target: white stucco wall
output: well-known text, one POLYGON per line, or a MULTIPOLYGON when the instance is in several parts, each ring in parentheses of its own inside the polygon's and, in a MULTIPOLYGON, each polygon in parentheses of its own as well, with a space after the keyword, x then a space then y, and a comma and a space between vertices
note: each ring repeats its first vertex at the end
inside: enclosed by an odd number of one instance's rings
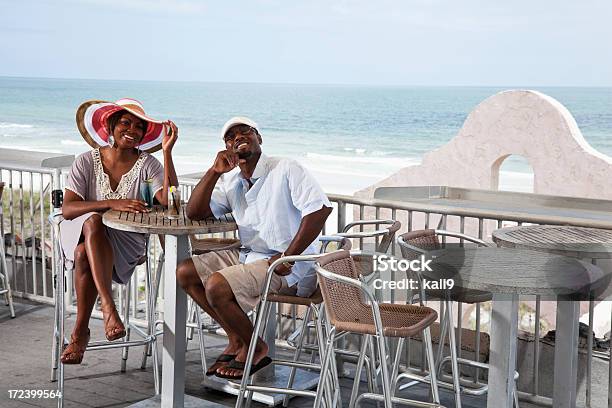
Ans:
POLYGON ((505 158, 512 154, 521 155, 528 161, 534 171, 534 193, 612 199, 612 159, 592 148, 585 140, 570 112, 558 101, 539 92, 524 90, 512 90, 498 93, 481 102, 468 116, 462 127, 452 140, 440 148, 425 154, 421 164, 404 168, 387 178, 355 194, 361 197, 371 197, 375 188, 382 186, 444 185, 470 188, 497 189, 499 168, 505 158))
MULTIPOLYGON (((440 148, 425 154, 421 164, 405 167, 389 177, 355 194, 360 197, 372 197, 375 189, 384 186, 408 186, 443 185, 468 188, 497 189, 500 166, 507 157, 514 154, 523 156, 532 167, 534 174, 534 193, 602 199, 612 199, 612 158, 597 151, 587 143, 570 112, 558 101, 540 92, 525 90, 512 90, 498 93, 481 102, 468 116, 462 127, 453 139, 440 148)), ((595 334, 601 337, 610 328, 610 313, 595 314, 595 328, 600 330, 595 334)), ((465 233, 474 236, 478 235, 478 224, 476 219, 465 219, 465 233)), ((496 221, 485 221, 483 226, 484 238, 489 240, 491 232, 498 228, 496 221)), ((414 213, 412 229, 425 228, 425 216, 421 213, 414 213)), ((446 229, 459 231, 459 221, 457 217, 449 217, 446 229)), ((554 328, 554 307, 541 317, 549 322, 549 327, 554 328)), ((407 229, 407 214, 399 213, 394 217, 402 223, 402 232, 407 229)), ((377 217, 372 208, 365 208, 364 219, 373 219, 377 217)), ((436 227, 441 216, 433 214, 430 220, 430 228, 436 227)), ((391 218, 390 210, 382 210, 378 218, 391 218)), ((467 324, 471 309, 464 310, 463 320, 467 324)), ((359 218, 358 208, 354 208, 353 217, 359 218)))

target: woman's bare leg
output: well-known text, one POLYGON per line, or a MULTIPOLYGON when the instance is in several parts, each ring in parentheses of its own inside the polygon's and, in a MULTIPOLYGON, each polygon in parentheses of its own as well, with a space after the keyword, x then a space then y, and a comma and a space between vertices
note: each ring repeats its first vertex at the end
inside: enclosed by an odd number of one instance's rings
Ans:
POLYGON ((101 301, 101 306, 104 317, 106 336, 108 340, 115 340, 125 335, 125 328, 117 312, 112 296, 113 251, 105 232, 105 227, 102 222, 102 217, 98 214, 94 214, 84 222, 83 229, 84 242, 90 269, 97 291, 101 301))
POLYGON ((105 232, 105 228, 102 222, 102 217, 98 214, 94 214, 84 222, 82 232, 83 232, 85 248, 92 276, 103 306, 110 304, 114 305, 112 293, 113 251, 105 232))
POLYGON ((77 315, 71 338, 71 342, 62 353, 61 359, 64 364, 78 364, 82 362, 84 352, 89 340, 89 330, 88 326, 91 315, 97 296, 97 290, 90 270, 84 243, 79 243, 76 248, 74 254, 75 278, 74 283, 77 296, 77 315))
POLYGON ((77 298, 77 315, 73 333, 77 337, 81 337, 87 334, 89 320, 98 294, 89 265, 84 243, 81 243, 76 247, 74 260, 75 264, 75 278, 74 282, 77 298))

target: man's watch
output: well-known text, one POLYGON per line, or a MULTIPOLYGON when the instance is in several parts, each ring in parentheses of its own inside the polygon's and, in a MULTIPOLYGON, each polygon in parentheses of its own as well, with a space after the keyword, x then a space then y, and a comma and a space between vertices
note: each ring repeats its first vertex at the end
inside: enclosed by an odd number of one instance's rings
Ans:
MULTIPOLYGON (((295 262, 295 261, 290 262, 286 261, 287 262, 283 262, 282 264, 285 268, 290 269, 294 266, 295 262)), ((286 256, 284 252, 281 254, 281 258, 286 256)))

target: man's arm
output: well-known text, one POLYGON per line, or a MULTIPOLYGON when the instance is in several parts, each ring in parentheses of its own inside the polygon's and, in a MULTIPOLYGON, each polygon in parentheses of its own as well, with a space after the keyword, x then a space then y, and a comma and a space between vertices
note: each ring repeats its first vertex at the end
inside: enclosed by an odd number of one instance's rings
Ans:
POLYGON ((211 217, 213 214, 210 205, 211 196, 217 182, 222 174, 216 172, 211 168, 205 173, 203 177, 198 183, 192 192, 186 208, 186 214, 189 219, 194 220, 199 220, 211 217))
POLYGON ((194 189, 191 195, 186 208, 186 213, 187 217, 193 220, 199 220, 211 217, 214 215, 210 207, 210 203, 213 191, 221 175, 228 172, 238 165, 238 161, 237 156, 226 151, 220 151, 217 155, 213 166, 205 173, 203 177, 194 189))
MULTIPOLYGON (((328 217, 332 211, 332 207, 323 206, 322 208, 303 217, 298 230, 296 234, 286 250, 284 251, 285 256, 302 254, 305 249, 315 240, 322 230, 328 217)), ((279 275, 288 275, 291 269, 281 265, 276 268, 275 272, 279 275)), ((269 259, 269 264, 270 264, 280 257, 280 254, 269 259)))

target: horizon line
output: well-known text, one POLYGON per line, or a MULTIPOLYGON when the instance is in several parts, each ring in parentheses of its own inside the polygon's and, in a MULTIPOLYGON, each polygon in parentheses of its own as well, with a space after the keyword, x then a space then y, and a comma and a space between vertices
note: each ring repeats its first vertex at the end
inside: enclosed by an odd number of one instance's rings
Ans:
POLYGON ((84 81, 128 82, 151 82, 174 83, 229 84, 260 85, 327 86, 350 87, 412 87, 417 88, 421 87, 458 88, 503 88, 510 87, 522 89, 529 89, 534 87, 549 88, 612 88, 612 85, 533 85, 527 85, 507 84, 503 85, 445 84, 441 85, 425 84, 387 84, 365 83, 335 83, 331 82, 327 83, 309 82, 278 82, 256 81, 220 81, 186 80, 136 79, 89 78, 83 77, 79 78, 34 76, 21 76, 0 74, 0 79, 24 79, 47 80, 84 81))

